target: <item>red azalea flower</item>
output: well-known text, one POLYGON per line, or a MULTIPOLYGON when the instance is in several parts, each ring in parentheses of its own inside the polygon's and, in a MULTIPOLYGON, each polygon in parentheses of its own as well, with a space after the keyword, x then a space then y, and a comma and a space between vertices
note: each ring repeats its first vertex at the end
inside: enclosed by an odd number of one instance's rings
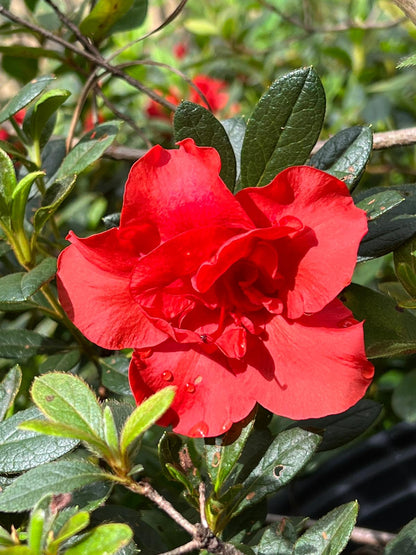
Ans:
POLYGON ((180 42, 173 46, 173 53, 176 58, 180 60, 184 58, 187 54, 189 49, 187 44, 184 42, 180 42))
POLYGON ((336 297, 350 281, 359 243, 367 228, 365 212, 355 207, 346 186, 336 178, 311 167, 292 167, 282 172, 266 187, 245 189, 233 196, 219 177, 220 159, 214 148, 198 148, 192 139, 185 139, 178 150, 166 150, 157 145, 134 165, 127 180, 120 226, 82 240, 70 232, 71 244, 59 257, 58 281, 60 300, 69 317, 90 340, 108 349, 135 348, 129 371, 132 391, 138 403, 168 384, 178 387, 173 405, 161 421, 162 426, 172 424, 176 432, 191 436, 217 436, 248 415, 256 402, 275 413, 295 419, 318 417, 346 410, 363 396, 373 376, 373 367, 365 357, 362 326, 336 297))

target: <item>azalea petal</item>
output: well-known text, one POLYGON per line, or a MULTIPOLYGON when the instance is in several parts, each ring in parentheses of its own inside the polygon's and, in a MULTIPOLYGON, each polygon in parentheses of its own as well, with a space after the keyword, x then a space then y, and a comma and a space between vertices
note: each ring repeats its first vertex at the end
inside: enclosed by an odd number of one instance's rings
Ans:
POLYGON ((59 256, 57 278, 59 299, 67 315, 89 340, 107 349, 133 348, 139 346, 156 345, 166 339, 166 334, 154 327, 134 300, 130 292, 130 274, 127 270, 132 264, 132 260, 127 257, 123 258, 120 252, 115 252, 113 248, 117 243, 113 232, 106 235, 101 234, 100 244, 102 248, 95 251, 86 242, 79 241, 66 248, 59 256), (104 257, 106 251, 108 260, 104 257))
POLYGON ((256 401, 248 395, 244 387, 240 387, 238 378, 226 366, 226 358, 218 354, 209 356, 194 348, 179 345, 170 339, 150 353, 144 353, 141 358, 139 351, 134 353, 129 370, 130 386, 138 404, 153 393, 169 385, 177 386, 177 390, 170 410, 162 418, 159 423, 165 426, 172 424, 174 431, 191 437, 216 436, 226 432, 234 422, 238 422, 248 415, 256 401))
POLYGON ((189 229, 216 225, 239 226, 253 228, 253 223, 219 177, 220 161, 218 153, 212 148, 197 147, 192 139, 186 139, 179 143, 179 149, 167 150, 157 145, 133 165, 127 181, 121 217, 121 228, 142 223, 154 226, 158 229, 162 242, 189 229))
POLYGON ((355 207, 346 185, 331 175, 311 167, 302 166, 289 168, 281 173, 267 186, 260 188, 246 188, 235 196, 257 226, 266 227, 273 225, 284 216, 294 216, 300 220, 304 226, 304 232, 290 239, 283 239, 279 248, 279 271, 285 276, 286 286, 279 289, 279 295, 287 305, 287 314, 290 319, 298 318, 304 313, 317 312, 325 307, 350 281, 356 260, 359 243, 367 230, 367 224, 365 212, 355 207))
POLYGON ((322 311, 312 316, 306 316, 296 321, 290 321, 279 315, 272 318, 266 325, 267 339, 261 348, 253 348, 253 344, 247 346, 247 359, 249 366, 245 373, 250 382, 247 387, 260 404, 274 413, 294 419, 314 418, 342 412, 350 407, 362 398, 371 381, 374 371, 372 364, 365 358, 362 323, 355 322, 350 311, 336 300, 322 311))

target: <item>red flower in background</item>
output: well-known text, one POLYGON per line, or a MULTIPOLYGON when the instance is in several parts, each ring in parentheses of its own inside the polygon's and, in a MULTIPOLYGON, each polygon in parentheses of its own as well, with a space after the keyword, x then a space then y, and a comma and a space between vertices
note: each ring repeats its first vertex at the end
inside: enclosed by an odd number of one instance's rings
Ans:
POLYGON ((60 254, 58 269, 59 298, 69 317, 88 339, 108 349, 135 348, 129 371, 131 387, 137 403, 170 384, 178 387, 173 405, 159 423, 172 426, 176 432, 191 436, 217 436, 248 414, 257 402, 275 413, 295 419, 318 417, 346 410, 363 396, 373 375, 373 367, 365 358, 362 326, 336 297, 350 280, 356 260, 358 245, 367 228, 365 213, 354 206, 346 186, 336 178, 311 167, 292 167, 279 174, 267 187, 245 189, 233 196, 219 177, 220 159, 214 148, 198 148, 190 138, 181 142, 179 150, 165 150, 157 145, 134 165, 127 180, 120 226, 82 240, 70 232, 71 245, 60 254))
POLYGON ((187 54, 189 49, 188 45, 184 42, 180 42, 176 44, 175 44, 173 48, 173 52, 175 57, 180 60, 184 58, 187 54))
MULTIPOLYGON (((193 82, 205 96, 213 112, 218 113, 226 107, 229 100, 229 94, 227 90, 228 84, 224 81, 204 75, 194 77, 193 82)), ((171 115, 169 111, 153 100, 149 100, 146 109, 147 114, 151 117, 157 117, 163 119, 170 120, 171 115)), ((180 91, 178 89, 171 87, 168 95, 164 98, 175 105, 179 105, 182 99, 180 91)), ((191 88, 189 98, 189 100, 206 108, 206 103, 201 96, 195 89, 191 88)), ((238 104, 233 104, 230 108, 230 116, 235 114, 238 110, 238 104)))

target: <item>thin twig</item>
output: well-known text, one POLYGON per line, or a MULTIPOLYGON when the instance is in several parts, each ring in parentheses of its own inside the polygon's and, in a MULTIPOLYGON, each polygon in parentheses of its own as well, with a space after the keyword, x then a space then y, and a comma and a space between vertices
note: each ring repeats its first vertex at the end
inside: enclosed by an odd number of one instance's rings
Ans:
POLYGON ((206 498, 205 495, 205 483, 201 481, 199 485, 199 503, 200 517, 200 521, 203 527, 205 528, 209 528, 208 523, 206 518, 205 507, 206 498))
MULTIPOLYGON (((374 530, 361 527, 354 527, 350 537, 350 540, 356 543, 379 547, 385 545, 397 536, 396 535, 388 532, 374 530)), ((280 522, 291 517, 280 515, 268 514, 266 518, 266 522, 271 523, 276 522, 280 522)), ((307 519, 303 525, 306 529, 311 527, 318 521, 311 519, 307 519)))
POLYGON ((78 122, 84 105, 88 95, 90 91, 95 85, 96 79, 97 81, 99 77, 93 72, 89 77, 84 85, 77 102, 71 120, 67 138, 66 141, 66 152, 68 153, 71 148, 72 144, 73 137, 75 132, 75 128, 78 122))

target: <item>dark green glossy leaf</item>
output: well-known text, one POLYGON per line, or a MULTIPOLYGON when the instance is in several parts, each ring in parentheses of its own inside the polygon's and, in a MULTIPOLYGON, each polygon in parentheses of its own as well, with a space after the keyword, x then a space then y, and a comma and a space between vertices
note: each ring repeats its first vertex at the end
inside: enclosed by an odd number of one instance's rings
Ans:
POLYGON ((362 399, 352 407, 345 412, 317 419, 310 419, 297 422, 297 425, 312 432, 322 435, 323 439, 319 447, 319 451, 334 449, 343 445, 351 441, 369 429, 378 419, 383 408, 382 405, 369 399, 362 399))
POLYGON ((54 178, 55 182, 67 177, 72 177, 80 173, 99 158, 112 143, 115 139, 121 123, 116 121, 101 124, 97 126, 91 131, 84 136, 68 154, 63 161, 57 173, 54 178))
POLYGON ((401 283, 408 293, 414 298, 416 297, 416 238, 412 238, 394 251, 394 258, 395 272, 401 283))
POLYGON ((0 424, 0 473, 5 474, 21 472, 40 465, 54 460, 71 451, 79 443, 76 440, 59 438, 42 435, 32 431, 23 430, 18 427, 20 423, 43 417, 35 407, 18 412, 0 424))
POLYGON ((416 519, 412 519, 406 526, 404 526, 401 530, 397 536, 391 541, 387 544, 383 555, 414 555, 416 547, 416 519))
POLYGON ((274 440, 259 463, 244 481, 242 491, 236 501, 233 515, 238 514, 247 507, 260 501, 268 494, 274 493, 291 480, 294 476, 307 462, 315 452, 321 439, 319 436, 298 428, 282 431, 274 440))
POLYGON ((341 131, 327 141, 318 152, 311 157, 310 164, 311 166, 331 174, 345 182, 345 183, 351 191, 359 180, 368 162, 372 149, 372 132, 370 128, 357 126, 341 131))
POLYGON ((134 410, 125 423, 121 432, 120 439, 120 451, 122 454, 126 453, 131 444, 161 417, 170 406, 175 396, 176 388, 169 386, 152 395, 144 401, 134 410))
POLYGON ((94 38, 96 42, 98 42, 107 37, 112 26, 124 16, 129 11, 133 4, 133 0, 98 0, 95 4, 92 10, 86 18, 81 22, 80 27, 81 31, 86 35, 94 38))
POLYGON ((260 541, 257 542, 253 548, 256 555, 293 555, 294 544, 297 538, 296 527, 289 518, 285 519, 281 523, 277 522, 267 527, 267 528, 262 534, 260 541))
POLYGON ((379 187, 367 190, 357 195, 354 199, 356 205, 367 212, 368 222, 368 232, 361 242, 359 250, 359 260, 364 260, 381 256, 393 251, 413 235, 416 231, 416 190, 414 185, 402 185, 386 188, 379 187))
POLYGON ((394 411, 399 417, 408 422, 416 422, 416 405, 415 401, 416 395, 416 370, 412 370, 411 372, 407 373, 397 387, 394 389, 392 397, 392 407, 394 411))
POLYGON ((53 185, 49 187, 42 201, 41 207, 35 212, 33 220, 34 227, 37 233, 39 233, 47 221, 58 208, 62 202, 66 199, 72 190, 75 184, 76 178, 75 176, 70 176, 57 181, 53 185))
POLYGON ((53 421, 79 429, 85 433, 103 440, 103 431, 102 410, 95 395, 86 383, 76 376, 65 373, 51 373, 36 377, 32 385, 31 394, 35 403, 45 415, 53 421))
POLYGON ((241 169, 241 151, 246 129, 246 123, 243 117, 235 117, 230 119, 222 120, 221 122, 227 134, 229 140, 233 149, 234 154, 236 163, 236 181, 238 181, 240 177, 241 169))
POLYGON ((125 524, 109 523, 111 524, 104 524, 92 530, 76 544, 65 550, 65 555, 95 555, 102 552, 104 545, 106 555, 113 555, 117 554, 119 550, 128 544, 131 540, 133 536, 132 530, 125 524))
POLYGON ((25 275, 24 272, 19 272, 17 273, 9 274, 4 276, 0 278, 0 303, 3 305, 9 303, 17 303, 25 301, 27 298, 23 294, 21 286, 22 277, 25 275))
POLYGON ((411 312, 398 306, 392 298, 365 287, 356 284, 352 284, 344 290, 340 298, 353 313, 358 320, 365 320, 364 329, 366 351, 368 358, 388 357, 409 354, 416 351, 416 319, 411 312))
POLYGON ((146 18, 148 7, 148 0, 133 0, 133 4, 126 14, 119 19, 111 28, 111 33, 123 32, 131 30, 136 29, 143 24, 146 18))
POLYGON ((0 53, 5 54, 9 56, 20 58, 24 57, 27 59, 33 59, 46 58, 58 60, 63 60, 63 57, 59 51, 55 50, 29 46, 28 44, 15 44, 13 45, 0 45, 0 53))
POLYGON ((254 425, 253 419, 242 428, 233 426, 230 431, 225 434, 222 438, 217 439, 214 445, 205 444, 205 455, 208 472, 214 487, 214 491, 218 493, 227 478, 233 470, 240 456, 254 425))
POLYGON ((221 170, 220 175, 224 182, 232 192, 234 189, 236 178, 236 162, 233 149, 224 127, 221 124, 210 111, 199 105, 188 101, 183 101, 176 110, 174 117, 175 140, 178 142, 189 137, 193 139, 198 146, 205 146, 214 147, 219 153, 221 160, 221 170))
POLYGON ((68 372, 74 369, 78 364, 80 360, 81 356, 79 350, 74 350, 66 352, 50 355, 45 361, 40 364, 39 369, 39 373, 42 374, 53 371, 68 372))
POLYGON ((53 257, 46 257, 36 266, 29 272, 23 275, 21 283, 22 292, 25 297, 28 298, 36 292, 45 284, 55 277, 57 260, 53 257))
POLYGON ((312 67, 294 71, 275 81, 260 100, 248 121, 241 153, 241 188, 267 185, 280 171, 288 167, 305 163, 318 137, 322 127, 325 111, 325 96, 323 88, 318 76, 312 67))
POLYGON ((30 509, 45 495, 51 493, 55 494, 72 492, 80 488, 85 485, 108 479, 106 473, 97 466, 88 462, 77 459, 73 457, 45 464, 32 469, 15 479, 0 495, 0 511, 7 512, 21 512, 30 509))
POLYGON ((0 357, 10 359, 21 360, 25 360, 36 354, 43 353, 53 352, 64 347, 64 344, 57 340, 54 340, 30 330, 18 329, 2 329, 0 336, 0 357))
POLYGON ((111 391, 120 395, 131 395, 131 392, 128 379, 129 360, 125 357, 121 356, 110 356, 112 357, 101 358, 100 360, 102 384, 111 391))
POLYGON ((295 555, 337 555, 341 553, 348 542, 350 535, 355 524, 358 512, 358 503, 354 501, 336 508, 331 511, 319 520, 311 527, 296 541, 293 553, 295 555))
POLYGON ((1 58, 1 66, 4 71, 14 78, 20 83, 25 83, 34 79, 39 71, 39 60, 32 60, 25 57, 21 57, 5 55, 3 54, 1 58))
POLYGON ((13 404, 20 387, 22 379, 22 373, 20 367, 16 365, 10 369, 4 377, 0 384, 0 421, 3 420, 8 410, 13 404))
POLYGON ((22 88, 9 102, 0 112, 0 123, 1 123, 8 119, 20 110, 25 107, 40 94, 56 77, 51 76, 41 76, 33 80, 22 88))
MULTIPOLYGON (((35 104, 31 110, 26 116, 23 123, 23 131, 33 140, 40 140, 41 135, 47 123, 50 119, 71 94, 69 91, 62 89, 53 89, 46 92, 35 104)), ((45 143, 48 141, 42 141, 45 143)))

